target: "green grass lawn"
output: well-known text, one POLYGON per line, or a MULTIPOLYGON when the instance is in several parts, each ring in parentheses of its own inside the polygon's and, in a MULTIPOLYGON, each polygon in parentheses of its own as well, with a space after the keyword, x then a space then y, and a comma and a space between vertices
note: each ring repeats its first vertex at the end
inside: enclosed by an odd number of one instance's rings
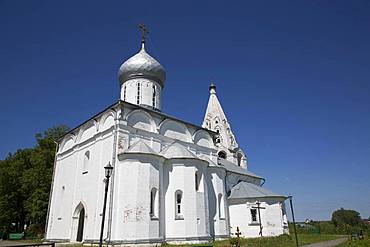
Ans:
MULTIPOLYGON (((295 247, 294 235, 288 236, 290 235, 282 235, 277 237, 250 238, 240 238, 241 246, 260 247, 295 247)), ((331 240, 343 237, 338 235, 330 235, 308 234, 298 234, 298 239, 300 246, 307 244, 325 241, 331 240)), ((370 239, 365 239, 367 240, 353 242, 344 244, 338 246, 343 247, 354 247, 358 246, 361 247, 365 246, 370 247, 370 239), (359 243, 361 245, 355 245, 359 243)), ((221 241, 215 241, 212 245, 216 247, 222 247, 231 246, 230 240, 223 240, 221 241)), ((175 246, 177 247, 198 246, 203 246, 208 244, 174 245, 165 244, 161 245, 167 247, 175 246)), ((65 244, 66 247, 82 247, 82 244, 65 244)), ((26 242, 27 241, 21 241, 26 242)))
MULTIPOLYGON (((252 238, 240 238, 241 246, 262 247, 294 247, 296 246, 294 238, 294 235, 288 236, 290 235, 280 235, 282 236, 274 237, 252 238)), ((301 247, 301 245, 331 240, 343 237, 342 236, 334 235, 330 235, 308 234, 298 234, 298 241, 301 247)), ((231 246, 230 240, 225 240, 221 241, 215 241, 212 246, 218 247, 231 246)), ((163 245, 166 246, 198 246, 196 245, 163 245)), ((202 244, 197 245, 202 247, 202 244)))
POLYGON ((345 243, 339 245, 336 247, 369 247, 370 245, 370 238, 366 236, 364 240, 356 240, 348 241, 345 243))

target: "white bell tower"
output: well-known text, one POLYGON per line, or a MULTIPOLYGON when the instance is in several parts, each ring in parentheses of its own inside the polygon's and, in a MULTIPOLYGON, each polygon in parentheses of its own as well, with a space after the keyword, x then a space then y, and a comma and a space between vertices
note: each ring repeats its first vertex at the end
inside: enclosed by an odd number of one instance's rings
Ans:
POLYGON ((202 127, 213 131, 219 133, 215 141, 215 144, 218 148, 218 156, 221 158, 226 159, 242 167, 247 168, 247 158, 244 152, 240 148, 232 131, 229 123, 218 99, 216 93, 216 87, 212 82, 209 88, 210 92, 209 100, 203 122, 202 127))

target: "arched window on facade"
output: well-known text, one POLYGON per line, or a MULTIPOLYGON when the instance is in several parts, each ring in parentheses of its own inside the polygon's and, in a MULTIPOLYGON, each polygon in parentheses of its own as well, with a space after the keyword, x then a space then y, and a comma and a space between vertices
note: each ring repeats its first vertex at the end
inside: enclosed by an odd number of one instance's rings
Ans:
POLYGON ((222 151, 219 151, 218 153, 218 157, 224 159, 226 159, 227 155, 226 156, 226 152, 222 151))
POLYGON ((244 156, 240 153, 238 153, 237 156, 237 162, 238 166, 241 166, 243 157, 244 156))
POLYGON ((220 121, 218 117, 217 116, 214 120, 214 121, 216 125, 219 124, 220 121))
POLYGON ((153 218, 158 218, 158 200, 158 190, 156 188, 152 188, 150 198, 150 217, 153 218))
POLYGON ((215 138, 216 144, 222 143, 222 139, 221 135, 216 136, 216 140, 215 138))
POLYGON ((83 162, 82 170, 82 174, 84 174, 88 173, 89 164, 90 158, 90 151, 86 151, 84 155, 83 162))
POLYGON ((183 211, 182 204, 183 198, 183 194, 181 190, 177 190, 175 193, 175 219, 183 219, 183 211))
POLYGON ((222 194, 220 193, 218 196, 218 209, 219 217, 220 219, 224 219, 225 218, 224 211, 224 203, 222 194))

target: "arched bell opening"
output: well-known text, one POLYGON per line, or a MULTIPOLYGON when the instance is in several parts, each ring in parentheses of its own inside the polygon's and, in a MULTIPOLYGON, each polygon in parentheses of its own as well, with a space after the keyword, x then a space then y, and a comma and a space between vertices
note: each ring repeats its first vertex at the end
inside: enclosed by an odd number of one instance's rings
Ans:
POLYGON ((226 159, 227 155, 225 151, 219 151, 218 153, 218 157, 224 159, 226 159))

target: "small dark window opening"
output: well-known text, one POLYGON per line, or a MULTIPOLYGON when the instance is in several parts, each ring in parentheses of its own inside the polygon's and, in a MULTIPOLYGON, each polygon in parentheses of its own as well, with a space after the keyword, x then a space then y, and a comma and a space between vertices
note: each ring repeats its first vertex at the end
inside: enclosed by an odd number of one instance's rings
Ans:
POLYGON ((156 107, 155 103, 156 99, 156 90, 154 84, 153 86, 153 90, 152 101, 152 105, 154 109, 156 107))
POLYGON ((195 188, 197 192, 199 189, 199 177, 197 176, 199 176, 197 171, 196 173, 195 171, 195 188))
POLYGON ((141 103, 140 102, 140 83, 138 83, 137 92, 137 104, 141 103))
POLYGON ((177 214, 181 214, 181 206, 182 196, 179 192, 176 197, 177 205, 177 214))
POLYGON ((151 191, 150 202, 150 215, 154 215, 154 202, 155 198, 154 197, 155 195, 153 190, 151 191))
POLYGON ((242 158, 242 154, 238 153, 237 160, 238 166, 241 166, 242 158))
POLYGON ((218 154, 218 157, 224 159, 226 159, 226 153, 224 151, 220 151, 218 154))
POLYGON ((126 84, 124 87, 124 101, 126 101, 126 84))
POLYGON ((255 209, 251 209, 251 218, 252 222, 257 222, 257 210, 255 209))

